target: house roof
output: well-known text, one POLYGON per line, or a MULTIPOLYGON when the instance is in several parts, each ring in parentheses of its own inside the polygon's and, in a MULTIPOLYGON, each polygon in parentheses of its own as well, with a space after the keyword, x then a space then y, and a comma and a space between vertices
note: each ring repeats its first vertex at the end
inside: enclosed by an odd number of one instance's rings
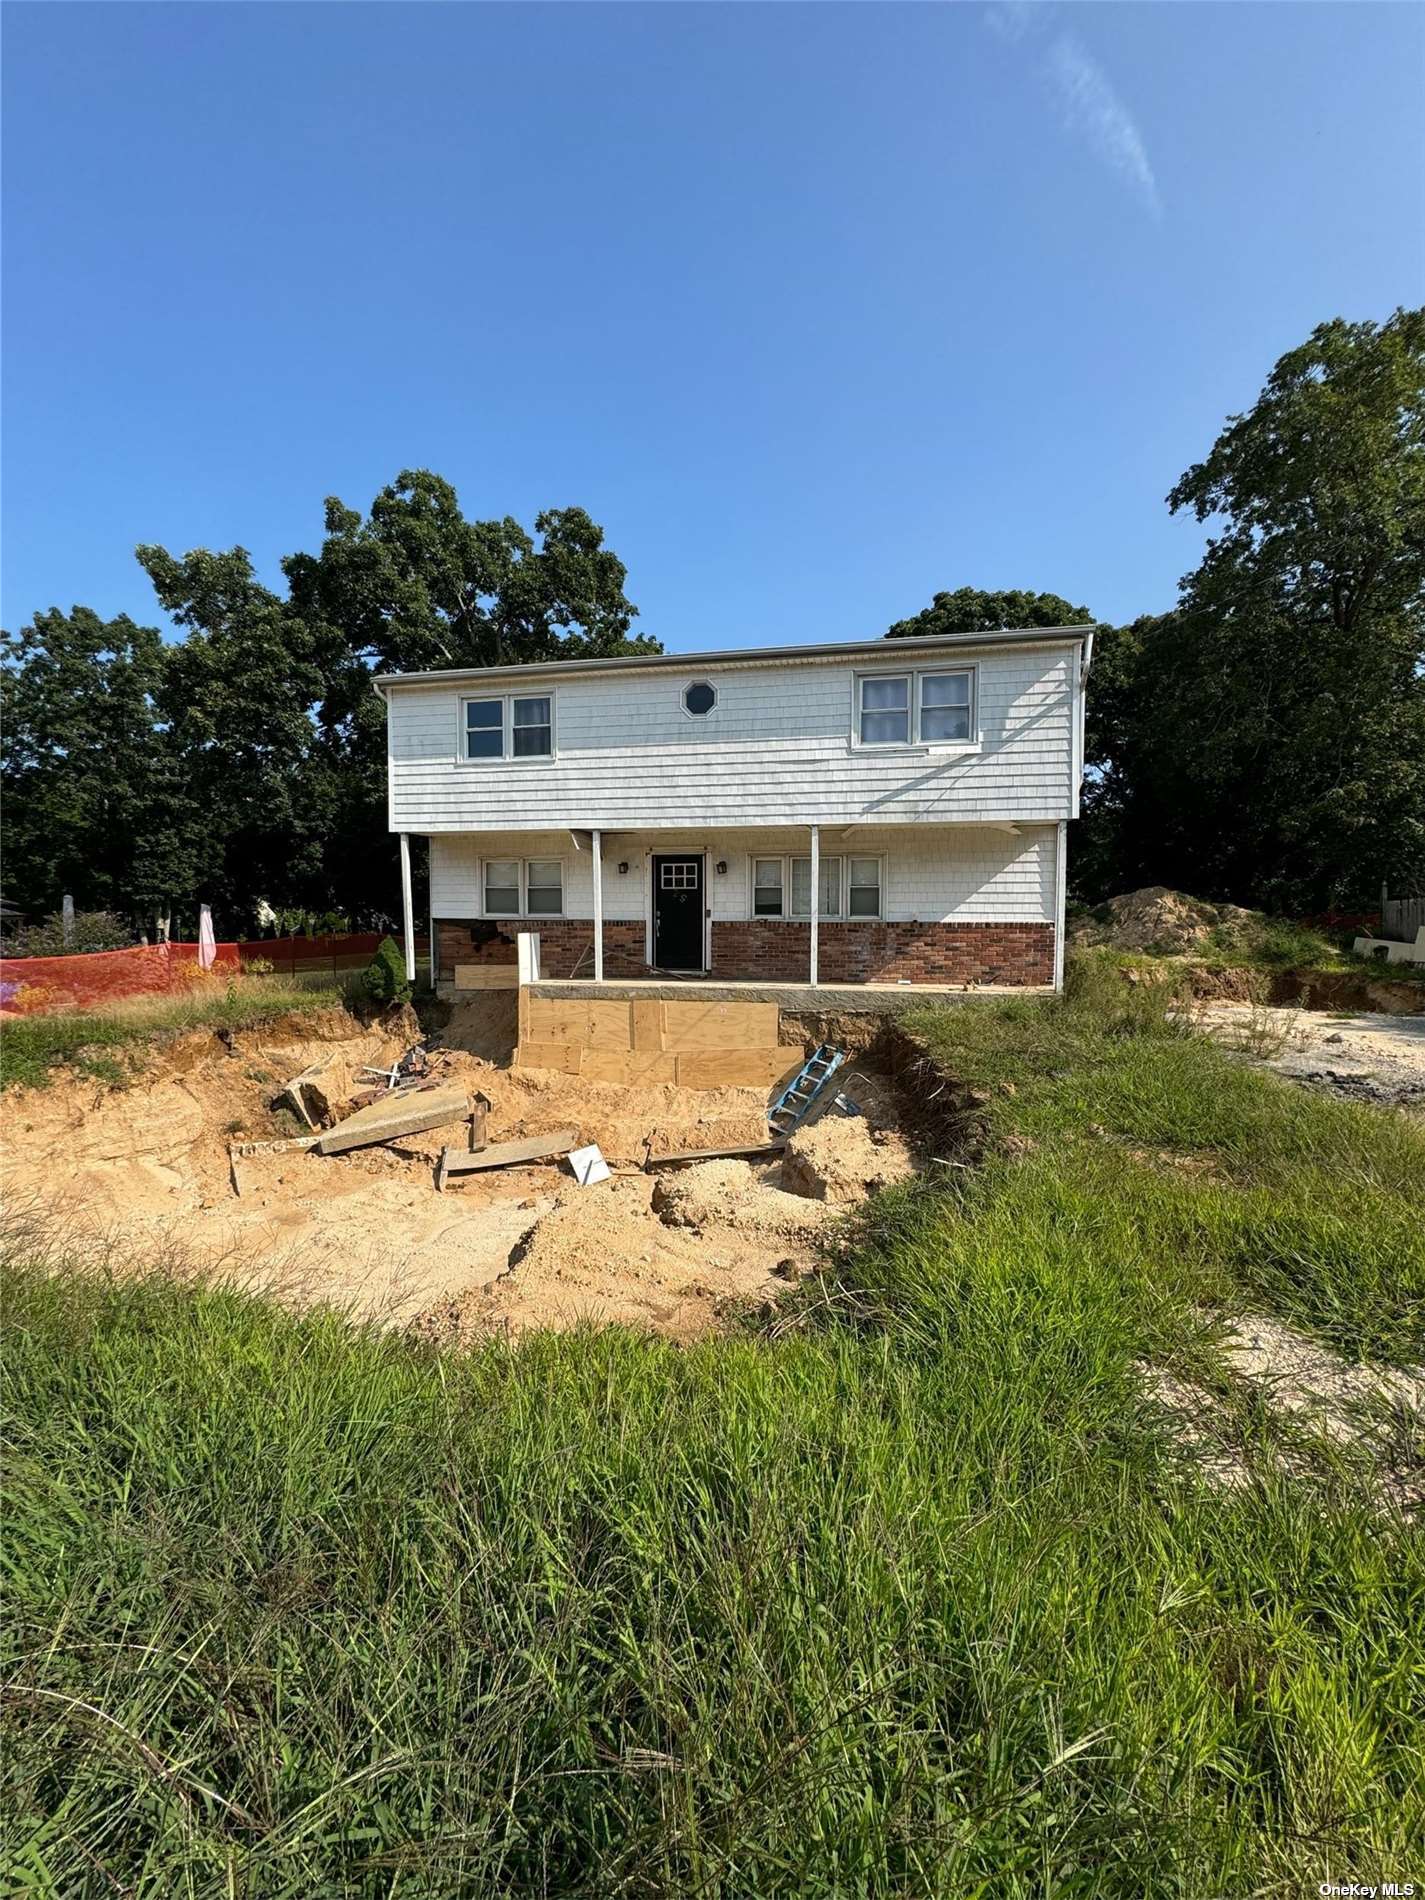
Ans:
POLYGON ((675 669, 696 672, 725 667, 773 664, 793 660, 828 661, 869 658, 889 661, 907 647, 919 653, 968 648, 978 649, 1009 645, 1048 645, 1079 642, 1093 635, 1092 624, 1058 627, 1006 629, 983 632, 799 645, 535 662, 513 665, 374 675, 372 684, 378 691, 390 685, 442 683, 534 676, 564 677, 621 670, 675 669))

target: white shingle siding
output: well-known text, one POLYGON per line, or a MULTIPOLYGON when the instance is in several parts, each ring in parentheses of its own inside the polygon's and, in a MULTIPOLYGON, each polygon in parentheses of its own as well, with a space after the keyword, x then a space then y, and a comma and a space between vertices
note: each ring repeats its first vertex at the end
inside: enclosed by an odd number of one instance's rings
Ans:
MULTIPOLYGON (((954 922, 1052 922, 1055 917, 1055 825, 1022 826, 1016 835, 970 827, 925 829, 909 837, 899 827, 857 828, 850 838, 822 837, 822 853, 883 859, 883 915, 891 921, 954 922)), ((603 840, 604 917, 608 921, 644 921, 648 907, 647 858, 652 850, 708 850, 708 891, 714 920, 742 920, 751 916, 750 865, 753 855, 809 855, 806 829, 769 832, 722 829, 713 840, 704 830, 679 833, 621 830, 603 840), (724 876, 714 870, 719 860, 729 865, 724 876), (619 875, 618 863, 628 862, 628 874, 619 875)), ((432 913, 439 919, 477 919, 482 913, 480 864, 483 859, 559 857, 564 865, 564 915, 592 919, 591 857, 587 848, 576 851, 567 831, 551 833, 494 833, 478 837, 438 836, 431 838, 432 913)))
POLYGON ((426 834, 503 828, 728 827, 755 819, 769 825, 874 823, 881 827, 1002 820, 1053 821, 1070 815, 1073 804, 1075 647, 1016 647, 931 658, 909 641, 868 666, 844 660, 722 666, 715 673, 719 704, 708 719, 688 718, 681 705, 683 687, 699 675, 695 655, 686 669, 583 675, 529 686, 556 695, 557 758, 468 763, 459 759, 461 701, 470 685, 394 685, 389 688, 392 829, 426 834), (942 671, 968 664, 976 667, 979 740, 977 748, 860 748, 850 743, 856 672, 907 667, 942 671))

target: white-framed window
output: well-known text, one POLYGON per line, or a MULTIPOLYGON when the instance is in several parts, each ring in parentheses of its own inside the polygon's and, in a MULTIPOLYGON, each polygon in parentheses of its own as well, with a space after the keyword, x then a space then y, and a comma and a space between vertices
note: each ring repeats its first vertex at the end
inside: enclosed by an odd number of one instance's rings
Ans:
POLYGON ((912 674, 863 676, 858 679, 859 703, 857 732, 860 744, 909 744, 911 737, 912 674))
POLYGON ((482 872, 483 915, 493 918, 563 916, 562 860, 557 859, 508 860, 483 860, 482 872))
MULTIPOLYGON (((879 857, 849 857, 821 855, 819 865, 820 892, 818 914, 822 919, 877 918, 882 914, 883 862, 879 857)), ((809 919, 811 870, 809 857, 759 857, 753 859, 752 915, 809 919)))
POLYGON ((554 756, 554 715, 552 694, 472 695, 461 700, 460 758, 466 762, 554 756))
POLYGON ((976 738, 975 667, 963 667, 896 673, 857 675, 853 743, 861 747, 885 746, 973 744, 976 738))
POLYGON ((882 914, 882 886, 883 882, 882 861, 878 856, 860 858, 852 857, 847 859, 848 915, 853 918, 860 917, 879 918, 882 914))
POLYGON ((711 682, 704 680, 695 680, 686 685, 682 694, 683 711, 691 718, 705 718, 712 713, 717 703, 717 691, 711 682))
POLYGON ((784 860, 780 857, 753 859, 753 916, 782 916, 784 911, 785 871, 784 860))

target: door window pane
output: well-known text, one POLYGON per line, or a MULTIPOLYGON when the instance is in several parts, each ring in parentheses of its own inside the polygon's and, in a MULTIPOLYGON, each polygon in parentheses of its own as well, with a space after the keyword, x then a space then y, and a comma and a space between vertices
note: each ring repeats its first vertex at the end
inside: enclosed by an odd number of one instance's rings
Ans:
POLYGON ((552 700, 546 696, 527 698, 514 698, 513 703, 513 755, 517 757, 530 756, 549 756, 552 752, 552 700))
POLYGON ((465 701, 466 758, 499 758, 503 756, 503 701, 499 699, 465 701))
POLYGON ((782 862, 781 858, 755 859, 754 868, 754 915, 766 915, 779 916, 783 914, 783 883, 782 862))
POLYGON ((876 858, 853 859, 849 860, 849 916, 878 917, 881 911, 880 860, 876 858))
POLYGON ((484 906, 487 916, 518 916, 520 910, 519 861, 486 861, 484 868, 484 906))
POLYGON ((968 740, 971 736, 970 721, 971 678, 968 671, 941 675, 925 675, 921 681, 921 705, 920 736, 923 741, 948 740, 968 740))
POLYGON ((547 861, 529 861, 526 867, 527 911, 529 915, 558 915, 562 913, 562 863, 557 860, 547 861))
POLYGON ((910 737, 909 677, 866 678, 861 681, 860 739, 862 744, 905 743, 910 737))

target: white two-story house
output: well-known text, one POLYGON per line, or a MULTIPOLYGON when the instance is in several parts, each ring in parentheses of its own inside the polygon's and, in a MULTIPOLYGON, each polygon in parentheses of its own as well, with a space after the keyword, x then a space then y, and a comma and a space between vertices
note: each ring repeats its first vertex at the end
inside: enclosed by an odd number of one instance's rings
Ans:
POLYGON ((1078 627, 378 676, 375 685, 388 704, 389 826, 401 836, 408 966, 415 971, 409 839, 429 839, 431 930, 440 981, 451 982, 457 964, 513 961, 518 932, 538 932, 542 978, 622 979, 681 976, 756 982, 1056 986, 1061 982, 1067 822, 1078 814, 1091 631, 1078 627))

